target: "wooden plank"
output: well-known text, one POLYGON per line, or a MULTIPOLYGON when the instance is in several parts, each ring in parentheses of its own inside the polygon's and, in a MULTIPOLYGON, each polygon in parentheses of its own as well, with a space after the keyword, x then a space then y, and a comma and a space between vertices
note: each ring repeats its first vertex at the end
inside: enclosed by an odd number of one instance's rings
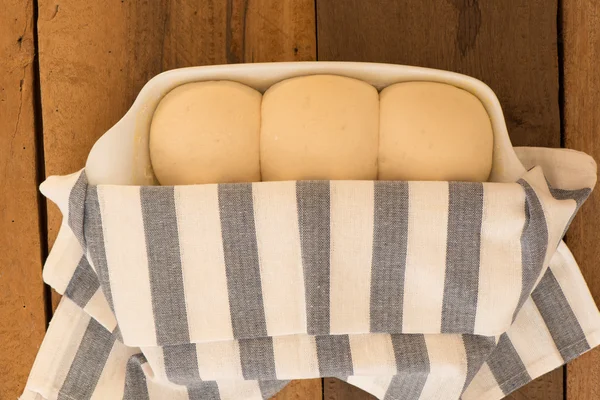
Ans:
MULTIPOLYGON (((514 0, 490 2, 481 2, 476 0, 382 0, 377 2, 318 0, 317 6, 318 60, 387 62, 444 69, 468 74, 484 81, 496 92, 503 107, 512 141, 516 145, 560 147, 560 120, 558 95, 557 32, 556 28, 557 0, 514 0)), ((515 396, 531 399, 563 400, 563 373, 560 369, 520 390, 515 396)), ((326 395, 330 392, 326 384, 326 395)), ((351 399, 363 399, 359 396, 351 399)))
MULTIPOLYGON (((600 3, 594 0, 568 0, 563 2, 561 20, 563 29, 564 63, 564 132, 565 146, 574 149, 584 151, 600 161, 600 116, 598 112, 600 108, 600 82, 598 78, 598 65, 600 61, 600 3)), ((590 198, 574 221, 567 235, 567 242, 576 257, 596 303, 600 305, 600 269, 598 268, 600 231, 598 220, 600 213, 600 196, 596 192, 590 198)), ((567 369, 567 396, 569 400, 590 400, 600 398, 600 349, 596 349, 572 362, 567 369)))
POLYGON ((563 400, 564 393, 558 393, 559 388, 557 382, 563 382, 564 372, 564 368, 561 367, 544 375, 533 381, 526 386, 506 397, 505 400, 512 400, 553 399, 551 400, 559 399, 563 400))
POLYGON ((164 23, 164 45, 162 49, 162 69, 166 70, 194 65, 281 61, 307 61, 316 59, 316 46, 314 0, 231 0, 224 2, 206 0, 197 2, 173 2, 164 23))
POLYGON ((322 400, 322 394, 321 379, 309 379, 307 380, 299 380, 293 381, 283 390, 270 400, 322 400))
POLYGON ((482 80, 492 87, 502 103, 512 140, 515 145, 527 145, 560 147, 560 136, 558 97, 558 76, 556 34, 557 0, 511 0, 488 2, 473 0, 383 0, 375 2, 356 0, 339 1, 331 0, 318 0, 318 60, 336 60, 386 62, 444 69, 467 74, 482 80))
POLYGON ((323 383, 324 391, 324 395, 323 400, 376 400, 376 398, 368 393, 354 386, 350 385, 345 382, 335 378, 325 378, 323 383))
MULTIPOLYGON (((189 2, 170 0, 157 2, 112 0, 103 2, 60 1, 39 0, 39 31, 46 170, 47 175, 70 173, 83 167, 86 157, 94 142, 127 111, 141 88, 151 77, 165 70, 187 66, 244 62, 314 60, 316 55, 314 0, 231 0, 227 2, 212 0, 189 2)), ((279 395, 283 398, 320 399, 321 379, 292 385, 279 395)), ((62 217, 54 205, 48 206, 48 233, 50 246, 54 240, 62 217)), ((59 297, 55 295, 52 300, 55 306, 59 297)))
POLYGON ((0 19, 0 112, 0 313, 0 399, 15 399, 21 394, 38 348, 42 341, 46 326, 44 291, 41 275, 41 262, 40 233, 38 215, 35 113, 34 57, 35 51, 33 1, 3 1, 0 19))

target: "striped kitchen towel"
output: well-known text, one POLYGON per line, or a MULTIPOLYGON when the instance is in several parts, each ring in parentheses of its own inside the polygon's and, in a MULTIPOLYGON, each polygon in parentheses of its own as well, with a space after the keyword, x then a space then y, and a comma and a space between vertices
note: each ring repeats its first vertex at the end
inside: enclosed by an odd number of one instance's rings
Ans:
POLYGON ((268 399, 292 379, 336 376, 383 399, 499 399, 538 376, 565 363, 600 343, 600 316, 575 261, 561 239, 573 217, 595 184, 595 162, 581 153, 544 149, 519 149, 518 154, 530 170, 516 183, 397 182, 361 181, 270 182, 166 187, 88 185, 84 172, 47 179, 41 190, 61 208, 65 221, 44 270, 45 280, 63 296, 35 363, 22 399, 268 399))

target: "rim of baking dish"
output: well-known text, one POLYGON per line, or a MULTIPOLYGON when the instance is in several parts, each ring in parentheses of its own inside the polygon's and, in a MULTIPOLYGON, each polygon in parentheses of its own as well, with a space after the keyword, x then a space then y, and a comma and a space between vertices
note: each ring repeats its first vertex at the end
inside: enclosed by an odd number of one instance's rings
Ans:
POLYGON ((189 82, 215 80, 230 80, 240 82, 263 92, 269 87, 282 80, 299 76, 322 74, 340 75, 363 80, 380 90, 394 83, 417 81, 447 83, 470 92, 480 100, 490 117, 494 134, 493 163, 489 181, 496 182, 514 182, 526 171, 517 157, 510 140, 500 103, 492 89, 479 80, 465 75, 447 71, 411 66, 375 63, 351 62, 321 62, 317 61, 220 65, 192 67, 172 70, 160 74, 150 80, 142 89, 128 112, 111 128, 98 139, 89 153, 85 169, 90 184, 141 185, 149 185, 156 184, 150 161, 149 148, 149 132, 153 114, 160 100, 170 91, 176 87, 189 82))

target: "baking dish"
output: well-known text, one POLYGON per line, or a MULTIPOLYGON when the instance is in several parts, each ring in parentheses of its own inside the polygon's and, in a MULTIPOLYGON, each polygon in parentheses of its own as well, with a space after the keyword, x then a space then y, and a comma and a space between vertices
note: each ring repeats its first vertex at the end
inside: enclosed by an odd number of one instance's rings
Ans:
POLYGON ((177 86, 194 81, 221 80, 233 80, 250 86, 262 92, 275 83, 285 79, 298 76, 318 74, 330 74, 346 76, 366 81, 380 90, 394 83, 413 81, 430 81, 450 84, 470 92, 481 101, 490 117, 494 134, 493 165, 489 181, 495 182, 513 182, 526 171, 515 154, 509 138, 500 103, 492 90, 482 82, 474 78, 451 72, 418 67, 387 64, 351 62, 290 62, 288 63, 270 63, 205 66, 180 69, 165 72, 151 79, 143 88, 132 106, 122 119, 110 129, 96 142, 87 160, 86 171, 90 184, 152 185, 155 181, 151 167, 148 146, 148 140, 150 125, 154 111, 163 96, 177 86))

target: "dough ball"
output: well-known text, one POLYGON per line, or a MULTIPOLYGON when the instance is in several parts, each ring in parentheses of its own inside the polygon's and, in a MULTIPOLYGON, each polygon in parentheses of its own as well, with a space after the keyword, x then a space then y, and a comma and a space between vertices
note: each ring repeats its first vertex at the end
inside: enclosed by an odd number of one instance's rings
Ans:
POLYGON ((430 82, 411 82, 395 84, 384 89, 380 95, 379 180, 437 180, 460 181, 487 181, 491 170, 493 147, 493 133, 489 116, 482 104, 473 94, 450 85, 430 82))
POLYGON ((377 179, 377 169, 379 109, 378 93, 374 87, 364 82, 346 77, 327 75, 316 75, 289 79, 274 85, 264 93, 262 107, 261 146, 261 172, 264 181, 285 180, 309 180, 313 179, 364 180, 377 179))
POLYGON ((208 81, 184 84, 172 90, 159 103, 152 120, 150 132, 150 155, 155 175, 162 185, 174 185, 260 181, 259 142, 261 95, 258 91, 239 83, 228 81, 208 81))

